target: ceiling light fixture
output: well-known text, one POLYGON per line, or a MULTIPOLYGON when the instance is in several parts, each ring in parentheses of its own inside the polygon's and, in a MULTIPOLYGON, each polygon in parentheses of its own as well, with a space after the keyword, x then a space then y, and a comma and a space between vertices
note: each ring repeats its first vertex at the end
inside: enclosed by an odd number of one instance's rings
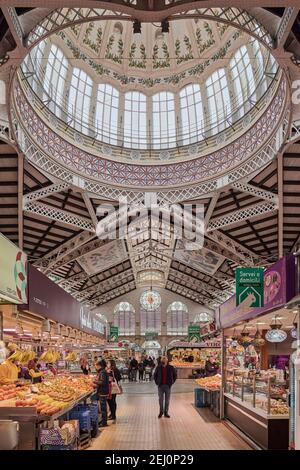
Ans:
POLYGON ((287 333, 283 330, 280 328, 282 328, 282 324, 276 321, 279 319, 275 315, 274 319, 275 323, 271 323, 270 326, 270 330, 266 333, 265 338, 268 341, 272 343, 279 343, 284 341, 287 337, 287 333))

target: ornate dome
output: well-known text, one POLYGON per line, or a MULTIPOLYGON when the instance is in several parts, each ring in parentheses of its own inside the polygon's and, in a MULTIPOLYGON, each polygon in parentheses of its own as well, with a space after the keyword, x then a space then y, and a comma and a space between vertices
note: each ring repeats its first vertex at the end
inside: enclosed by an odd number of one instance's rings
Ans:
MULTIPOLYGON (((35 45, 21 66, 15 81, 14 98, 16 119, 23 127, 19 131, 22 147, 30 147, 32 137, 39 142, 39 152, 45 152, 57 164, 65 168, 67 179, 78 177, 79 183, 95 194, 100 192, 100 184, 142 189, 146 187, 169 188, 174 184, 178 186, 190 186, 215 179, 200 190, 202 195, 220 186, 220 178, 234 169, 239 168, 239 175, 232 175, 233 181, 241 176, 241 164, 249 161, 258 148, 263 152, 259 159, 251 161, 252 171, 267 163, 263 147, 272 137, 285 109, 286 80, 269 50, 270 37, 257 23, 253 24, 255 35, 248 34, 234 23, 223 22, 222 9, 213 9, 207 17, 201 10, 182 20, 177 16, 166 25, 163 32, 160 24, 143 23, 139 34, 133 32, 132 21, 90 18, 86 22, 76 23, 44 38, 42 25, 32 32, 28 42, 35 45)), ((50 170, 43 157, 37 159, 42 163, 50 170)))

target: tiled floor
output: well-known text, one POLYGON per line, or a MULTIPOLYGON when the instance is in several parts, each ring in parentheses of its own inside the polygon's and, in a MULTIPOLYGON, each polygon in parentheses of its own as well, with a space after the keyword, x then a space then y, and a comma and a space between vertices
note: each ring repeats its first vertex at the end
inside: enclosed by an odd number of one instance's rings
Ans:
POLYGON ((156 388, 153 383, 139 384, 125 384, 123 395, 118 397, 117 424, 111 424, 101 432, 100 436, 93 440, 91 450, 101 449, 106 450, 137 450, 141 449, 150 450, 203 449, 224 450, 245 450, 249 449, 248 445, 225 426, 207 409, 197 410, 193 405, 194 397, 193 392, 194 384, 178 381, 175 385, 172 395, 170 409, 171 419, 164 418, 158 419, 158 402, 156 388))

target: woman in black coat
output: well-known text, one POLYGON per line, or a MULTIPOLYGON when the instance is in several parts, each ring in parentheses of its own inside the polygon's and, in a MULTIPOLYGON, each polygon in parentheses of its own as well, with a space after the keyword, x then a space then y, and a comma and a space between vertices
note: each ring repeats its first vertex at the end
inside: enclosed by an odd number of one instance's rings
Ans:
MULTIPOLYGON (((110 360, 108 366, 108 372, 110 379, 111 382, 116 382, 119 386, 120 389, 120 382, 122 377, 120 372, 116 366, 116 364, 115 360, 110 360)), ((109 407, 110 413, 109 417, 108 415, 108 420, 113 420, 111 421, 116 422, 116 411, 117 407, 116 398, 117 395, 113 393, 109 399, 107 401, 109 407)))

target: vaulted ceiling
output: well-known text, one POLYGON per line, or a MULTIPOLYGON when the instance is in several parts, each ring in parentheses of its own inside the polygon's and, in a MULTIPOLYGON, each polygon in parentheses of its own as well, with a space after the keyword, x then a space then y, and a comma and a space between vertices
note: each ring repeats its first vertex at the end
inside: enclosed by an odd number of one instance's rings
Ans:
MULTIPOLYGON (((121 243, 105 240, 99 240, 94 232, 86 227, 95 227, 100 217, 96 215, 97 207, 104 202, 117 206, 116 200, 87 193, 78 187, 55 180, 32 165, 20 151, 14 141, 5 118, 5 105, 0 106, 0 232, 24 249, 30 260, 79 300, 89 303, 91 307, 95 307, 136 289, 138 285, 158 285, 201 304, 213 307, 223 302, 231 294, 234 278, 234 268, 238 265, 268 265, 284 254, 295 251, 300 243, 300 146, 297 142, 300 137, 298 126, 294 125, 282 154, 249 180, 227 186, 201 200, 204 205, 206 228, 210 222, 218 224, 218 229, 206 233, 202 255, 197 252, 184 253, 177 244, 172 231, 166 239, 163 225, 160 220, 150 235, 149 228, 141 228, 121 243), (148 277, 141 279, 140 272, 148 272, 148 277), (25 206, 28 201, 37 202, 35 206, 25 206), (110 257, 115 262, 111 265, 107 262, 110 257)), ((300 60, 299 29, 300 20, 298 2, 294 2, 291 10, 280 6, 282 2, 273 0, 274 8, 253 8, 258 3, 249 1, 249 9, 270 31, 272 36, 281 40, 280 47, 292 52, 300 60)), ((37 0, 21 4, 30 4, 31 8, 19 8, 20 2, 4 0, 0 18, 0 59, 5 63, 8 51, 14 51, 18 45, 17 22, 21 22, 25 36, 39 20, 47 15, 50 9, 40 8, 37 0)), ((164 17, 165 1, 143 2, 148 18, 151 13, 155 19, 164 17)), ((142 16, 141 2, 133 2, 137 18, 142 16)), ((102 2, 90 1, 83 6, 101 6, 102 2)), ((53 0, 47 3, 53 10, 60 3, 53 0)), ((170 8, 187 2, 169 1, 170 8)), ((112 2, 129 7, 130 1, 112 2)), ((198 2, 197 6, 207 6, 208 1, 198 2)), ((9 72, 7 65, 3 76, 9 72)), ((68 6, 75 2, 68 0, 68 6)))

